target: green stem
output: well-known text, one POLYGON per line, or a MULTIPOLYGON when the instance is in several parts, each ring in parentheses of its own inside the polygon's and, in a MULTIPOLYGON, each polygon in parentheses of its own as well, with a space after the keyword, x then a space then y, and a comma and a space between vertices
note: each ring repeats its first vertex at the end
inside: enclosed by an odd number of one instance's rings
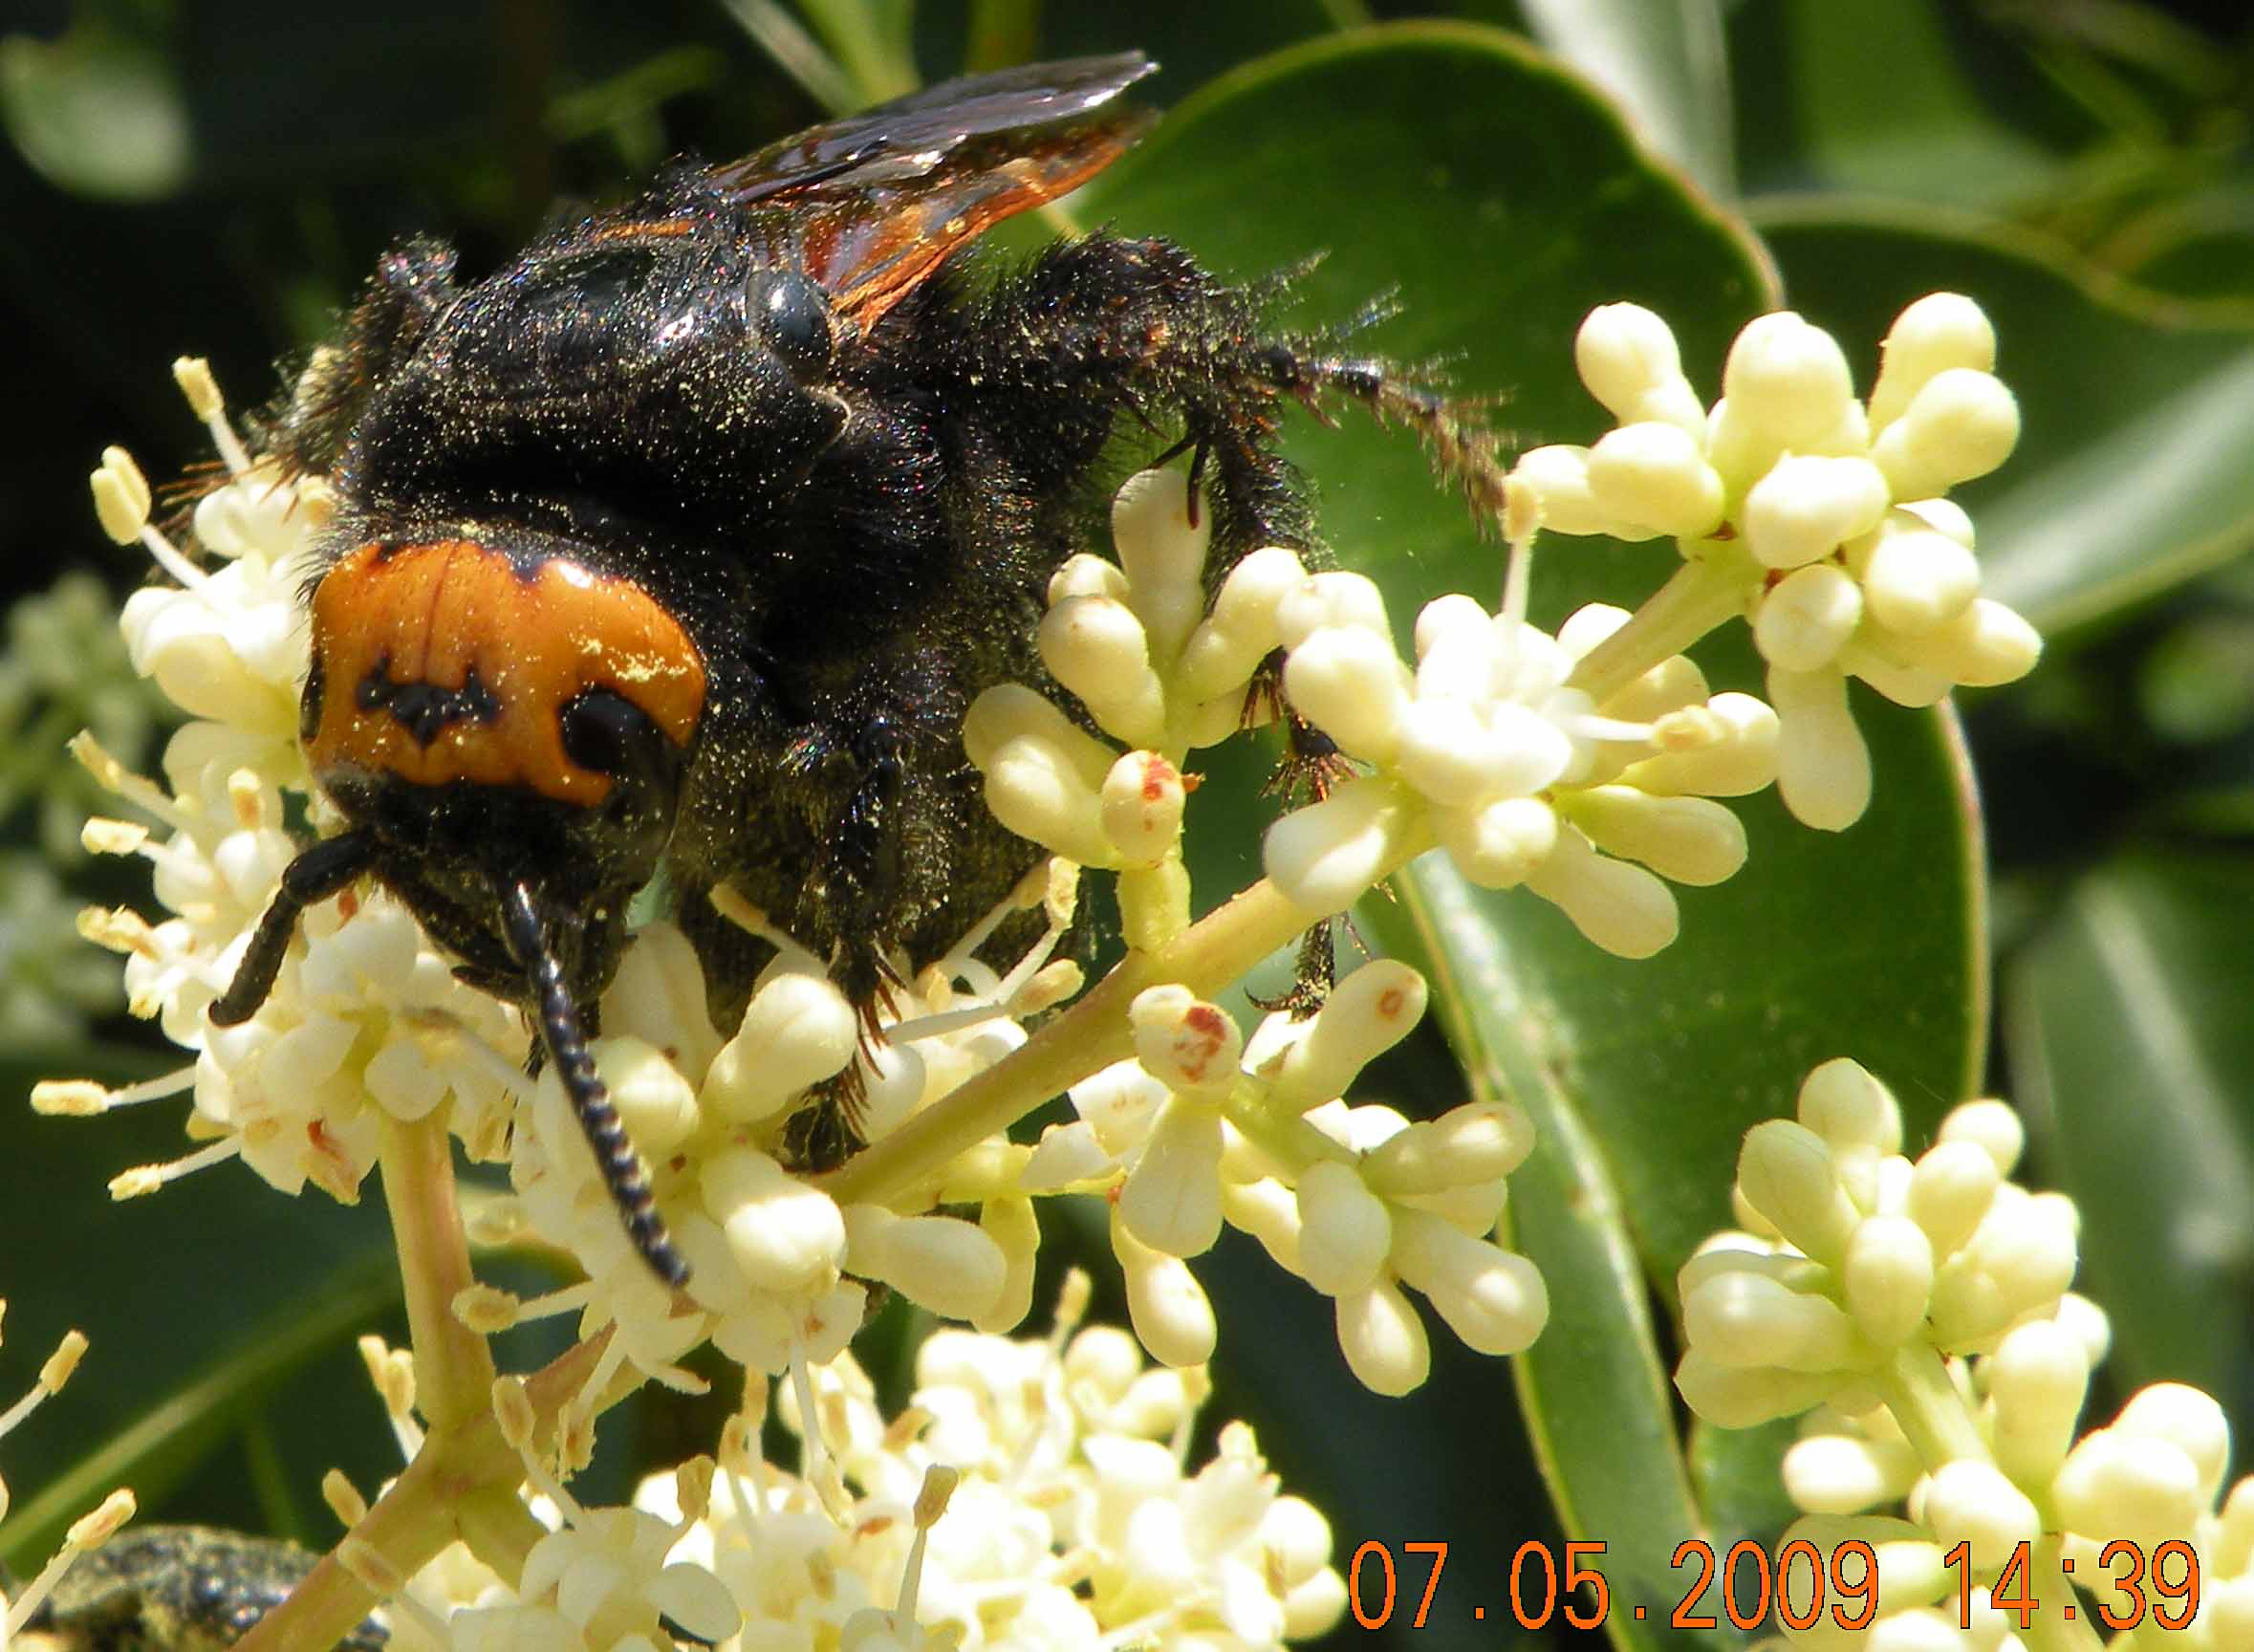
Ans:
POLYGON ((1993 1464, 1993 1458, 1938 1351, 1922 1341, 1905 1345, 1889 1365, 1875 1374, 1875 1386, 1926 1469, 1937 1469, 1948 1462, 1963 1460, 1993 1464))
POLYGON ((990 72, 1033 59, 1037 54, 1043 0, 971 0, 969 17, 969 40, 964 67, 967 74, 990 72))
POLYGON ((414 1353, 418 1407, 435 1431, 488 1410, 495 1369, 486 1339, 460 1321, 451 1308, 458 1293, 474 1282, 456 1191, 445 1111, 442 1109, 410 1125, 386 1115, 379 1152, 383 1187, 400 1260, 414 1353))
POLYGON ((1727 548, 1709 543, 1700 548, 1704 554, 1688 559, 1622 626, 1583 657, 1568 679, 1568 685, 1587 691, 1597 704, 1743 611, 1746 580, 1727 548))
MULTIPOLYGON (((519 1564, 537 1535, 499 1511, 498 1499, 515 1500, 524 1467, 488 1408, 455 1426, 429 1434, 412 1463, 350 1533, 353 1540, 373 1549, 393 1575, 411 1577, 457 1537, 481 1537, 493 1543, 493 1553, 478 1552, 499 1569, 514 1554, 519 1564)), ((236 1644, 236 1652, 297 1652, 333 1645, 355 1629, 378 1603, 378 1596, 331 1555, 236 1644)), ((553 1438, 555 1417, 588 1380, 610 1338, 608 1331, 572 1348, 526 1383, 536 1420, 535 1444, 553 1438)))
MULTIPOLYGON (((1178 982, 1205 996, 1237 980, 1325 916, 1292 902, 1266 879, 1245 890, 1162 948, 1131 954, 1074 1006, 1050 1022, 1008 1057, 975 1076, 816 1183, 839 1204, 892 1201, 921 1186, 933 1193, 954 1157, 1008 1126, 1035 1107, 1133 1051, 1126 1008, 1138 993, 1154 985, 1178 982)), ((1380 880, 1431 845, 1420 820, 1386 857, 1380 880)))

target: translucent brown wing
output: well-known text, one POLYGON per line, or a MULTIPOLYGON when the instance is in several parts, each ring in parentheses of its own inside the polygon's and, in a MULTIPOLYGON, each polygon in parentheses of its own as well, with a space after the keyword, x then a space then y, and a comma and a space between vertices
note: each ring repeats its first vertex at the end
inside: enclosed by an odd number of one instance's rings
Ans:
POLYGON ((838 121, 812 128, 714 171, 713 181, 776 242, 769 250, 798 263, 831 293, 835 309, 866 330, 952 252, 1001 220, 1063 195, 1113 162, 1148 126, 1149 113, 1115 103, 1119 94, 1157 67, 1138 52, 1035 65, 952 80, 838 121))

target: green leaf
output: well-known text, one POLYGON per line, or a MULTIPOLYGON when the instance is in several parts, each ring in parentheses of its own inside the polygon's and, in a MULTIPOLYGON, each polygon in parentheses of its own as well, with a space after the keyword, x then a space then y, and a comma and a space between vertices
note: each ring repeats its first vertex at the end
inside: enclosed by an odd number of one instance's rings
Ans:
POLYGON ((2017 1099, 2035 1129, 2046 1170, 2081 1206, 2082 1288, 2113 1318, 2112 1374, 2122 1390, 2163 1379, 2201 1385, 2240 1418, 2254 1410, 2254 1118, 2253 950, 2247 946, 2248 915, 2254 912, 2254 870, 2242 859, 2180 855, 2123 858, 2084 878, 2007 975, 2005 1031, 2017 1099))
POLYGON ((1587 76, 1632 116, 1655 151, 1677 163, 1701 187, 1725 197, 1735 189, 1731 94, 1720 8, 1709 0, 1656 6, 1648 0, 1519 0, 1536 41, 1587 76))
POLYGON ((1740 47, 1740 97, 1749 116, 1747 144, 1769 172, 1835 188, 1959 206, 2000 209, 2052 185, 2065 163, 1990 108, 1982 62, 1961 37, 1961 26, 1935 0, 1784 0, 1772 6, 1749 9, 1735 26, 1740 47))
POLYGON ((0 1220, 0 1294, 8 1298, 7 1342, 0 1350, 0 1392, 11 1400, 66 1329, 81 1329, 92 1344, 68 1388, 7 1441, 7 1477, 17 1497, 5 1533, 11 1557, 44 1558, 57 1531, 123 1482, 140 1495, 144 1519, 189 1519, 250 1529, 260 1520, 257 1469, 189 1476, 236 1440, 240 1425, 262 1400, 293 1485, 310 1488, 334 1464, 370 1488, 400 1461, 351 1341, 358 1331, 398 1332, 384 1314, 400 1291, 379 1198, 342 1212, 322 1193, 281 1198, 240 1163, 219 1163, 140 1200, 111 1201, 103 1184, 119 1169, 182 1156, 185 1094, 88 1119, 36 1117, 22 1100, 35 1078, 73 1075, 119 1085, 173 1064, 139 1051, 15 1051, 0 1068, 0 1161, 10 1171, 0 1220), (215 1300, 240 1302, 251 1316, 212 1311, 215 1300))
POLYGON ((1964 291, 1987 309, 1999 335, 1999 371, 2020 399, 2024 436, 2003 470, 1958 491, 1978 525, 1984 589, 2051 633, 2098 622, 2242 554, 2254 533, 2254 330, 2242 314, 2166 303, 2106 281, 2056 246, 2000 228, 1897 207, 1814 201, 1761 204, 1754 216, 1785 272, 1790 303, 1837 334, 1863 361, 1903 304, 1931 290, 1964 291))

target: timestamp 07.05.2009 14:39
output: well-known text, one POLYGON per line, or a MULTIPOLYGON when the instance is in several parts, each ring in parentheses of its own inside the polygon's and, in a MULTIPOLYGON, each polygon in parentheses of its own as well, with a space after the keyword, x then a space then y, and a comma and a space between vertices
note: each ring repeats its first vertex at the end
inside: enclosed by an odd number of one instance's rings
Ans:
MULTIPOLYGON (((1826 1553, 1805 1538, 1785 1543, 1774 1554, 1749 1538, 1731 1545, 1719 1559, 1710 1542, 1694 1538, 1679 1543, 1668 1565, 1682 1577, 1683 1589, 1667 1613, 1669 1628, 1714 1629, 1721 1619, 1705 1605, 1708 1588, 1721 1581, 1719 1613, 1740 1631, 1770 1626, 1804 1632, 1827 1615, 1842 1630, 1861 1630, 1875 1620, 1878 1605, 1876 1555, 1869 1543, 1847 1539, 1826 1553)), ((1599 1630, 1615 1610, 1628 1610, 1637 1621, 1658 1608, 1651 1603, 1616 1601, 1599 1563, 1608 1550, 1604 1541, 1567 1541, 1561 1558, 1546 1541, 1528 1540, 1510 1555, 1498 1612, 1528 1631, 1544 1630, 1559 1618, 1571 1629, 1599 1630)), ((2091 1612, 2109 1631, 2129 1631, 2150 1619, 2162 1630, 2181 1630, 2194 1619, 2200 1597, 2198 1554, 2186 1540, 2164 1541, 2150 1551, 2130 1540, 2113 1540, 2102 1549, 2091 1612)), ((1389 1542, 1372 1538, 1357 1545, 1348 1570, 1349 1600, 1355 1622, 1369 1631, 1396 1625, 1422 1629, 1431 1619, 1451 1546, 1441 1540, 1389 1542)), ((1987 1605, 2011 1616, 2023 1631, 2045 1607, 2035 1592, 2029 1544, 2018 1543, 1988 1591, 1987 1605)), ((1942 1559, 1957 1574, 1957 1620, 1970 1628, 1974 1590, 1969 1544, 1959 1543, 1942 1559)), ((2065 1598, 2054 1607, 2070 1620, 2078 1615, 2070 1555, 2058 1558, 2065 1598)), ((1474 1621, 1489 1618, 1486 1603, 1469 1607, 1474 1621)))

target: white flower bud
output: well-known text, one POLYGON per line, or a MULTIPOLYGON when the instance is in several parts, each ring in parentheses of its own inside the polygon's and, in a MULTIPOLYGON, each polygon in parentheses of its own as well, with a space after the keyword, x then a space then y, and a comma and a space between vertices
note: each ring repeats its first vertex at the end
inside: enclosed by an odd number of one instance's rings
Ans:
POLYGON ((1944 1263, 1937 1274, 1929 1316, 1936 1344, 1950 1350, 1975 1347, 1997 1336, 2025 1315, 2041 1311, 2067 1288, 2077 1263, 2077 1247, 2071 1205, 2054 1197, 2027 1195, 2005 1184, 1966 1245, 1944 1263))
POLYGON ((1899 417, 1925 384, 1940 373, 1958 367, 1992 373, 1997 356, 1993 326, 1976 302, 1960 294, 1936 292, 1911 304, 1896 317, 1881 346, 1881 365, 1868 403, 1873 431, 1880 431, 1899 417))
POLYGON ((1679 348, 1668 323, 1656 313, 1634 303, 1619 302, 1594 307, 1584 319, 1575 337, 1575 370, 1593 397, 1625 422, 1630 407, 1652 387, 1683 377, 1679 348))
POLYGON ((1674 882, 1704 887, 1724 881, 1743 867, 1748 851, 1744 826, 1731 811, 1703 797, 1655 796, 1622 784, 1589 788, 1571 793, 1565 801, 1569 818, 1606 855, 1639 862, 1674 882))
POLYGON ((1971 1570, 1983 1575, 2003 1566, 2018 1544, 2031 1543, 2042 1534, 2043 1521, 2031 1501, 1994 1466, 1974 1460, 1957 1460, 1942 1465, 1928 1477, 1922 1502, 1922 1519, 1945 1550, 1961 1541, 1971 1543, 1971 1570))
POLYGON ((1861 589, 1842 569, 1826 562, 1799 568, 1765 593, 1753 617, 1753 639, 1764 659, 1778 670, 1794 673, 1815 672, 1832 663, 1862 620, 1863 602, 1861 589))
POLYGON ((1803 1125, 1785 1119, 1768 1119, 1747 1131, 1739 1159, 1737 1184, 1748 1203, 1806 1255, 1828 1266, 1836 1266, 1862 1217, 1839 1183, 1831 1150, 1824 1141, 1803 1125))
POLYGON ((1088 1122, 1104 1153, 1116 1157, 1127 1153, 1141 1143, 1157 1112, 1170 1095, 1165 1085, 1134 1058, 1113 1064, 1070 1088, 1069 1097, 1083 1121, 1088 1122))
POLYGON ((1021 685, 1005 685, 984 691, 971 706, 964 727, 964 747, 973 764, 985 773, 986 802, 1006 827, 1084 865, 1111 865, 1116 855, 1103 828, 1100 791, 1118 753, 1072 724, 1059 707, 1021 685))
POLYGON ((1908 636, 1926 636, 1964 611, 1979 594, 1981 576, 1973 552, 1939 532, 1921 530, 1886 532, 1877 537, 1860 576, 1862 591, 1872 617, 1881 625, 1908 636))
POLYGON ((787 969, 772 973, 753 994, 738 1034, 724 1045, 707 1070, 702 1099, 723 1119, 748 1123, 770 1118, 812 1085, 841 1071, 854 1056, 859 1028, 851 1005, 824 973, 787 969))
POLYGON ((1802 1293, 1759 1273, 1741 1270, 1711 1274, 1684 1293, 1682 1302, 1685 1335, 1691 1345, 1710 1359, 1736 1367, 1771 1366, 1793 1371, 1831 1371, 1868 1363, 1871 1351, 1858 1336, 1853 1321, 1835 1304, 1821 1296, 1802 1293))
POLYGON ((1413 844, 1421 827, 1420 813, 1406 793, 1380 779, 1361 779, 1337 788, 1324 800, 1281 817, 1267 832, 1263 849, 1264 870, 1287 900, 1317 916, 1342 911, 1387 874, 1413 844))
POLYGON ((597 1065, 629 1137, 645 1159, 654 1163, 695 1133, 701 1120, 696 1092, 679 1069, 662 1053, 639 1038, 620 1036, 596 1041, 597 1065))
POLYGON ((1549 1318, 1549 1297, 1541 1272, 1528 1257, 1466 1235, 1436 1216, 1405 1208, 1395 1215, 1392 1263, 1404 1281, 1423 1293, 1464 1344, 1477 1352, 1499 1356, 1520 1353, 1537 1337, 1549 1318))
POLYGON ((1530 489, 1540 503, 1541 526, 1550 532, 1570 535, 1607 534, 1630 539, 1655 537, 1655 531, 1616 522, 1598 508, 1591 493, 1589 478, 1590 448, 1576 446, 1555 445, 1535 447, 1521 455, 1510 474, 1530 489))
POLYGON ((2026 1144, 2025 1124, 2008 1103, 1989 1098, 1961 1103, 1944 1118, 1937 1134, 1937 1143, 1967 1141, 1979 1146, 1989 1158, 2000 1177, 2009 1175, 2018 1165, 2026 1144))
POLYGON ((1117 1216, 1130 1233, 1156 1251, 1181 1258, 1203 1253, 1218 1239, 1222 1223, 1222 1120, 1215 1107, 1189 1097, 1177 1096, 1160 1109, 1141 1155, 1117 1196, 1117 1216))
POLYGON ((1290 650, 1285 664, 1284 688, 1293 708, 1354 755, 1380 765, 1390 761, 1400 738, 1402 714, 1408 704, 1413 681, 1385 635, 1360 626, 1326 626, 1311 633, 1290 650))
POLYGON ((1843 353, 1830 334, 1788 310, 1758 316, 1740 331, 1725 360, 1723 388, 1730 414, 1774 438, 1780 446, 1804 452, 1816 450, 1815 440, 1832 431, 1853 400, 1852 375, 1843 353))
POLYGON ((1843 831, 1860 818, 1869 804, 1872 788, 1871 759, 1849 706, 1844 677, 1835 669, 1800 672, 1772 666, 1767 674, 1768 696, 1780 718, 1777 786, 1788 811, 1802 823, 1820 830, 1843 831))
POLYGON ((1126 576, 1116 564, 1094 554, 1080 553, 1068 557, 1051 576, 1045 595, 1046 605, 1051 607, 1076 597, 1102 597, 1123 600, 1130 589, 1126 576))
POLYGON ((844 1209, 850 1269, 856 1274, 879 1280, 942 1318, 970 1320, 991 1311, 1001 1296, 1008 1275, 1008 1262, 993 1237, 973 1223, 943 1215, 901 1217, 878 1206, 861 1204, 844 1209))
POLYGON ((1535 1143, 1534 1128, 1524 1109, 1509 1101, 1466 1102, 1435 1120, 1416 1122, 1376 1148, 1366 1161, 1362 1173, 1370 1187, 1388 1196, 1402 1197, 1493 1182, 1507 1176, 1524 1162, 1535 1143))
POLYGON ((2182 1450, 2200 1471, 2201 1504, 2209 1503, 2221 1489, 2230 1452, 2230 1429, 2226 1416, 2213 1397, 2196 1387, 2175 1382, 2159 1382, 2139 1389, 2124 1406, 2112 1426, 2125 1435, 2168 1442, 2182 1450))
POLYGON ((1390 641, 1392 634, 1381 592, 1368 576, 1349 572, 1328 571, 1312 575, 1279 599, 1275 613, 1280 645, 1294 650, 1316 631, 1331 628, 1365 629, 1390 641))
POLYGON ((1503 701, 1481 706, 1454 696, 1419 699, 1403 707, 1396 770, 1410 784, 1441 805, 1470 809, 1497 797, 1525 797, 1554 782, 1568 771, 1575 756, 1571 739, 1550 720, 1522 706, 1503 701))
POLYGON ((1472 810, 1439 809, 1431 815, 1435 835, 1457 868, 1468 881, 1485 888, 1506 888, 1520 883, 1556 851, 1560 836, 1557 815, 1550 805, 1531 796, 1506 797, 1472 810))
POLYGON ((1240 694, 1267 656, 1281 644, 1277 615, 1284 598, 1306 582, 1307 573, 1296 552, 1273 546, 1256 550, 1241 560, 1223 582, 1210 613, 1187 640, 1173 679, 1173 691, 1185 701, 1200 702, 1240 694))
POLYGON ((1427 983, 1416 968, 1395 960, 1376 959, 1341 979, 1270 1076, 1270 1105, 1281 1112, 1299 1113, 1344 1094, 1363 1067, 1405 1037, 1422 1017, 1428 998, 1427 983))
POLYGON ((1318 1291, 1335 1297, 1366 1291, 1376 1282, 1393 1242, 1393 1223, 1385 1203, 1372 1194, 1353 1166, 1327 1159, 1311 1165, 1300 1176, 1296 1196, 1300 1218, 1298 1244, 1299 1272, 1318 1291))
POLYGON ((1941 533, 1969 551, 1977 550, 1975 525, 1962 507, 1945 496, 1901 502, 1896 507, 1900 515, 1894 520, 1908 528, 1924 528, 1941 533))
POLYGON ((1170 1089, 1224 1095, 1238 1075, 1243 1039, 1232 1018, 1218 1007, 1197 999, 1184 986, 1166 984, 1144 989, 1129 1006, 1138 1058, 1144 1068, 1170 1089))
POLYGON ((1843 542, 1873 531, 1884 519, 1891 501, 1885 477, 1867 458, 1793 455, 1781 459, 1747 491, 1740 521, 1749 552, 1770 569, 1792 569, 1830 555, 1843 542))
POLYGON ((1017 1186, 1028 1193, 1055 1193, 1073 1185, 1110 1175, 1116 1167, 1116 1159, 1098 1142, 1094 1129, 1084 1119, 1071 1124, 1047 1126, 1018 1176, 1017 1186))
POLYGON ((1223 1209, 1228 1223, 1255 1237, 1280 1268, 1296 1274, 1302 1272, 1299 1254, 1299 1213, 1295 1192, 1271 1176, 1251 1182, 1222 1182, 1223 1209))
POLYGON ((1960 685, 1983 687, 2011 683, 2030 672, 2040 657, 2043 640, 2034 627, 2008 606, 1986 598, 1977 598, 1953 617, 1923 636, 1902 640, 1901 650, 1913 656, 1913 663, 1940 673, 1960 685))
POLYGON ((1639 866, 1598 855, 1582 833, 1571 828, 1558 832, 1552 854, 1528 871, 1524 880, 1527 888, 1561 908, 1585 937, 1606 951, 1627 958, 1647 958, 1671 944, 1679 931, 1679 913, 1673 895, 1657 876, 1639 866))
POLYGON ((1605 516, 1676 536, 1698 537, 1711 532, 1723 519, 1725 503, 1723 480, 1707 461, 1701 443, 1677 424, 1649 421, 1621 426, 1605 435, 1589 452, 1588 486, 1594 508, 1605 516))
POLYGON ((1875 1215, 1860 1223, 1852 1235, 1839 1271, 1846 1305, 1865 1337, 1876 1346, 1891 1348, 1909 1340, 1922 1325, 1935 1270, 1933 1250, 1923 1230, 1904 1216, 1875 1215))
POLYGON ((1777 776, 1780 722, 1775 710, 1758 697, 1737 692, 1723 692, 1697 708, 1700 731, 1695 743, 1670 744, 1662 728, 1660 753, 1630 766, 1620 776, 1621 783, 1656 795, 1688 794, 1717 796, 1745 795, 1766 789, 1777 776))
POLYGON ((1846 1515, 1902 1499, 1921 1472, 1918 1459, 1905 1442, 1825 1434, 1802 1439, 1787 1449, 1780 1467, 1786 1492, 1796 1507, 1810 1513, 1846 1515))
POLYGON ((1742 1367, 1723 1364, 1700 1347, 1691 1347, 1680 1359, 1674 1380, 1679 1393, 1693 1414, 1719 1426, 1738 1429, 1802 1413, 1824 1402, 1847 1379, 1835 1371, 1798 1372, 1765 1366, 1742 1367))
POLYGON ((1005 1282, 994 1302, 971 1320, 977 1330, 987 1335, 1004 1335, 1021 1324, 1031 1307, 1040 1233, 1038 1224, 1029 1198, 991 1198, 984 1203, 979 1225, 1002 1254, 1006 1264, 1005 1282))
POLYGON ((1132 746, 1157 745, 1164 733, 1165 693, 1150 663, 1148 640, 1140 620, 1126 603, 1108 597, 1075 596, 1051 606, 1039 623, 1037 637, 1042 659, 1060 685, 1081 701, 1103 729, 1132 746))
POLYGON ((2052 1503, 2066 1529, 2099 1542, 2123 1539, 2138 1544, 2147 1555, 2163 1541, 2193 1538, 2206 1505, 2199 1465, 2173 1442, 2132 1434, 2113 1426, 2088 1434, 2070 1451, 2051 1485, 2052 1503))
POLYGON ((1990 1206, 2003 1178, 1991 1157, 1974 1141, 1942 1140, 1919 1158, 1913 1169, 1907 1191, 1906 1211, 1930 1236, 1937 1258, 1945 1260, 1969 1240, 1990 1206))
POLYGON ((1163 757, 1151 750, 1133 750, 1120 757, 1107 775, 1100 793, 1103 824, 1124 865, 1139 867, 1155 866, 1179 845, 1186 793, 1181 772, 1163 757))
POLYGON ((1149 658, 1162 669, 1169 668, 1204 612, 1203 569, 1214 521, 1210 508, 1199 510, 1192 525, 1187 475, 1179 469, 1152 469, 1132 475, 1114 499, 1111 524, 1116 555, 1130 585, 1128 600, 1149 633, 1149 658))
POLYGON ((1389 1280, 1381 1280, 1369 1290, 1335 1299, 1335 1322, 1340 1348, 1355 1378, 1376 1394, 1397 1397, 1420 1387, 1429 1372, 1429 1344, 1421 1320, 1399 1289, 1389 1280))
POLYGON ((792 1293, 813 1291, 834 1283, 846 1251, 846 1231, 840 1208, 827 1195, 789 1175, 770 1156, 747 1148, 732 1148, 710 1157, 703 1165, 700 1193, 706 1211, 722 1228, 736 1262, 755 1290, 792 1293))
POLYGON ((1826 1141, 1834 1150, 1868 1149, 1882 1154, 1897 1154, 1902 1144, 1903 1127, 1899 1108, 1891 1091, 1863 1066, 1851 1058, 1837 1057, 1819 1064, 1806 1076, 1797 1097, 1796 1113, 1800 1121, 1826 1141))
POLYGON ((1939 373, 1918 390, 1903 413, 1878 435, 1872 446, 1872 459, 1886 475, 1894 497, 1913 501, 1945 492, 1952 485, 1991 472, 2010 455, 2021 430, 2018 407, 2010 391, 1990 373, 1968 368, 1951 368, 1939 373))
POLYGON ((1131 1320, 1138 1339, 1156 1361, 1177 1370, 1209 1361, 1217 1340, 1217 1327, 1210 1302, 1184 1261, 1146 1248, 1124 1227, 1115 1208, 1112 1235, 1114 1249, 1122 1265, 1131 1320))
POLYGON ((2018 1483, 2040 1486, 2049 1484, 2073 1442, 2075 1423, 2085 1399, 2091 1368, 2085 1350, 2071 1333, 2054 1321, 2035 1321, 2011 1330, 1983 1368, 1988 1394, 1989 1431, 1999 1467, 2018 1483))

